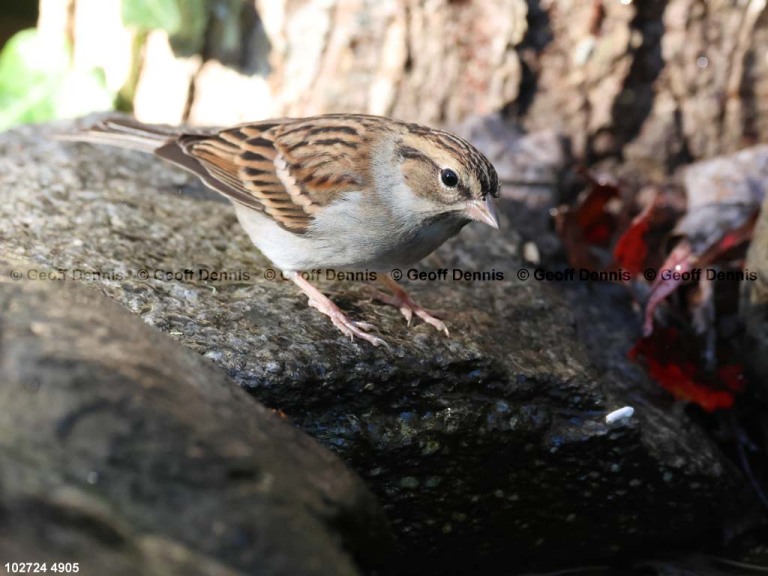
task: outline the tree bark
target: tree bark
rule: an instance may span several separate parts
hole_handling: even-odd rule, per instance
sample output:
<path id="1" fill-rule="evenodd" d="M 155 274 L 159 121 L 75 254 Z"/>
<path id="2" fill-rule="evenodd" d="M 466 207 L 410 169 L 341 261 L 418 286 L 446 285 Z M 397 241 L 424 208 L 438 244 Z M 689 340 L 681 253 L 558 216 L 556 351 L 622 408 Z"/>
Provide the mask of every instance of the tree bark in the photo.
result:
<path id="1" fill-rule="evenodd" d="M 553 39 L 533 58 L 539 73 L 531 106 L 522 119 L 531 128 L 556 125 L 572 137 L 576 153 L 588 162 L 611 156 L 664 174 L 683 163 L 727 153 L 765 139 L 768 134 L 768 106 L 764 102 L 768 86 L 768 67 L 763 48 L 768 38 L 768 17 L 763 0 L 740 2 L 733 0 L 651 0 L 643 2 L 580 2 L 564 0 L 547 4 L 546 15 Z"/>
<path id="2" fill-rule="evenodd" d="M 522 41 L 526 28 L 527 7 L 524 0 L 411 0 L 375 2 L 368 0 L 341 0 L 322 2 L 259 0 L 258 5 L 273 48 L 270 59 L 273 66 L 272 85 L 280 111 L 290 115 L 314 114 L 335 111 L 353 111 L 396 116 L 406 119 L 433 122 L 457 121 L 471 114 L 488 114 L 516 98 L 521 75 L 521 65 L 514 47 Z"/>
<path id="3" fill-rule="evenodd" d="M 532 131 L 555 128 L 571 139 L 575 156 L 587 164 L 603 160 L 628 161 L 648 178 L 662 177 L 681 164 L 736 150 L 768 137 L 768 64 L 762 49 L 768 42 L 768 14 L 765 0 L 526 0 L 254 0 L 218 0 L 210 5 L 201 54 L 166 57 L 167 74 L 158 69 L 156 53 L 169 54 L 174 40 L 156 31 L 146 36 L 153 41 L 136 54 L 140 97 L 134 103 L 137 117 L 157 121 L 221 124 L 284 115 L 299 116 L 332 112 L 368 112 L 432 124 L 454 124 L 467 118 L 500 110 Z M 77 26 L 75 43 L 87 42 L 87 26 Z M 172 103 L 167 104 L 170 76 L 178 77 Z M 74 0 L 73 19 L 87 0 Z M 158 101 L 167 102 L 166 110 L 156 111 Z"/>

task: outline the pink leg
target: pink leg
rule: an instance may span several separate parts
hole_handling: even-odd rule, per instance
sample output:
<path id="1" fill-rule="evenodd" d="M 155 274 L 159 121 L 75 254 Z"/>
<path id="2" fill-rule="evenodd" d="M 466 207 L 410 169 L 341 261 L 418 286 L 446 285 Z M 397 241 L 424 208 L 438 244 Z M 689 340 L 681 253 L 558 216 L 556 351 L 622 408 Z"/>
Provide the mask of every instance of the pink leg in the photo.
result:
<path id="1" fill-rule="evenodd" d="M 309 305 L 315 308 L 329 317 L 335 326 L 344 334 L 352 339 L 356 336 L 371 343 L 376 346 L 382 344 L 386 345 L 385 341 L 369 334 L 364 330 L 371 330 L 373 326 L 364 322 L 358 322 L 350 320 L 334 303 L 298 273 L 294 271 L 289 271 L 284 274 L 295 283 L 309 299 Z"/>
<path id="2" fill-rule="evenodd" d="M 394 294 L 391 296 L 376 291 L 374 295 L 375 299 L 392 306 L 397 307 L 406 319 L 409 327 L 414 314 L 433 327 L 449 336 L 449 332 L 445 324 L 415 302 L 411 298 L 408 294 L 396 281 L 387 274 L 379 277 L 381 281 Z"/>

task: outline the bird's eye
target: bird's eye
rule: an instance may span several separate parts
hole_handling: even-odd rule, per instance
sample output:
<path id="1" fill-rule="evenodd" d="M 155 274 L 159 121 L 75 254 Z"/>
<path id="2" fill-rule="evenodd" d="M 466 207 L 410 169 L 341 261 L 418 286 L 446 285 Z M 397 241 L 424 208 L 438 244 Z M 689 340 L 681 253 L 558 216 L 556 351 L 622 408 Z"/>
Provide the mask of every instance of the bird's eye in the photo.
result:
<path id="1" fill-rule="evenodd" d="M 453 170 L 446 168 L 441 171 L 441 180 L 444 185 L 450 188 L 457 186 L 459 182 L 459 178 L 457 174 Z"/>

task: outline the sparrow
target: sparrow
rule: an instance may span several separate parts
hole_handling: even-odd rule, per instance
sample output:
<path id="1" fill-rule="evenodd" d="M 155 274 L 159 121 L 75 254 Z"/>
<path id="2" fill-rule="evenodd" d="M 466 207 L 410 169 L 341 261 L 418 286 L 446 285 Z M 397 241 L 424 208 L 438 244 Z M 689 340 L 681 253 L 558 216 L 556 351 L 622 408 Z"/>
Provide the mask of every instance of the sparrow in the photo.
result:
<path id="1" fill-rule="evenodd" d="M 374 328 L 369 323 L 351 320 L 327 297 L 301 275 L 301 271 L 323 269 L 375 271 L 392 294 L 376 292 L 374 298 L 399 309 L 410 325 L 413 314 L 448 335 L 446 324 L 418 305 L 386 271 L 407 267 L 426 257 L 470 222 L 477 221 L 498 229 L 499 223 L 495 203 L 500 191 L 497 173 L 487 158 L 468 142 L 448 132 L 378 116 L 351 114 L 333 114 L 304 118 L 285 118 L 253 122 L 222 129 L 181 129 L 167 126 L 143 124 L 126 118 L 108 118 L 79 133 L 64 135 L 63 139 L 118 146 L 152 153 L 198 176 L 204 184 L 232 201 L 238 220 L 256 247 L 309 297 L 309 305 L 326 315 L 343 334 L 379 345 L 385 341 L 367 332 Z"/>

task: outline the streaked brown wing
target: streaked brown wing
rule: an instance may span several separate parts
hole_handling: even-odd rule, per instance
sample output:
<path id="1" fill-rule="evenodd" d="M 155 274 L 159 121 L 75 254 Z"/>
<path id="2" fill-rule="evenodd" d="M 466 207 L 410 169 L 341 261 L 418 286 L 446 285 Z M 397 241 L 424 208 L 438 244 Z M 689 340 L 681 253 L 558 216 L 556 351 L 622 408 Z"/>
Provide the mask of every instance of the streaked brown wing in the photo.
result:
<path id="1" fill-rule="evenodd" d="M 327 116 L 298 121 L 292 124 L 284 124 L 275 130 L 275 146 L 300 190 L 297 195 L 307 197 L 312 205 L 324 206 L 346 192 L 365 189 L 370 182 L 370 146 L 368 141 L 372 119 L 356 116 Z"/>
<path id="2" fill-rule="evenodd" d="M 319 208 L 332 202 L 344 193 L 364 189 L 368 181 L 369 164 L 363 143 L 365 126 L 363 122 L 337 117 L 333 119 L 322 118 L 272 121 L 243 125 L 208 136 L 187 135 L 157 150 L 157 154 L 185 167 L 198 175 L 210 186 L 235 201 L 265 213 L 286 229 L 298 233 L 305 233 Z"/>

